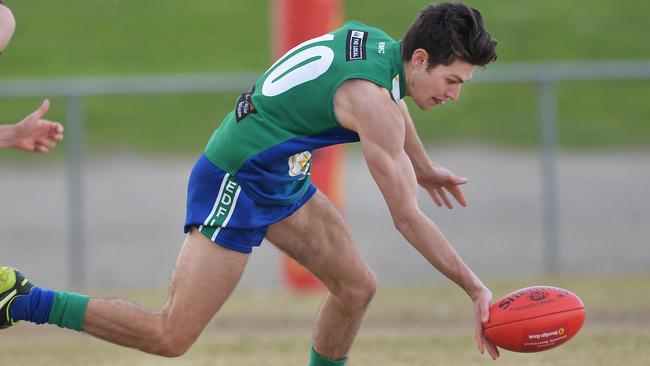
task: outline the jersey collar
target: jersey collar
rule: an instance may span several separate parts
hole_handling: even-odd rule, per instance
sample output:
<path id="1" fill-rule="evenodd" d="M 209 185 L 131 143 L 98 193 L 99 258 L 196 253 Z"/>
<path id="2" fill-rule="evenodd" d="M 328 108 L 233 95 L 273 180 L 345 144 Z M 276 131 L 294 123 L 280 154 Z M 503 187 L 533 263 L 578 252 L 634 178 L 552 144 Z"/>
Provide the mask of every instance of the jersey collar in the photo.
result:
<path id="1" fill-rule="evenodd" d="M 405 96 L 406 90 L 406 79 L 404 73 L 404 68 L 402 59 L 401 54 L 401 41 L 394 41 L 388 45 L 389 51 L 391 55 L 392 59 L 392 66 L 394 78 L 393 79 L 392 93 L 394 101 L 399 101 Z"/>

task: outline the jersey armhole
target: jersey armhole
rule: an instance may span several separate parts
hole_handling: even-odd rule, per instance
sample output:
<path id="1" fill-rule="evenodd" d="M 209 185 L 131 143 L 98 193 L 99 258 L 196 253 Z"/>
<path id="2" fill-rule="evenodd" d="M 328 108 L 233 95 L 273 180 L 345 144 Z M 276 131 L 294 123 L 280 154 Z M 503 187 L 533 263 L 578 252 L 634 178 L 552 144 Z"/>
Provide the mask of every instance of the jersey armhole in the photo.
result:
<path id="1" fill-rule="evenodd" d="M 340 86 L 345 82 L 352 79 L 360 79 L 364 80 L 369 81 L 387 90 L 391 95 L 392 100 L 392 85 L 386 85 L 375 78 L 365 74 L 350 74 L 343 79 L 338 82 L 333 90 L 332 94 L 330 95 L 330 99 L 332 118 L 335 121 L 336 125 L 335 127 L 339 127 L 344 128 L 341 124 L 336 115 L 334 107 L 334 97 Z"/>

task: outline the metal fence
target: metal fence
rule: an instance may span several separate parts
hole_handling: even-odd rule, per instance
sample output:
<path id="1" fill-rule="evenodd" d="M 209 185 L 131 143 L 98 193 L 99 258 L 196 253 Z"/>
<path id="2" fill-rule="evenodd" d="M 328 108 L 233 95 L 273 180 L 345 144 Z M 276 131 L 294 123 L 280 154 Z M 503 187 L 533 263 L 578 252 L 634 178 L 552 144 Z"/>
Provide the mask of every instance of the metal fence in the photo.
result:
<path id="1" fill-rule="evenodd" d="M 228 74 L 182 75 L 174 76 L 117 76 L 76 79 L 31 79 L 4 81 L 0 82 L 0 97 L 38 97 L 46 95 L 52 97 L 65 97 L 67 102 L 66 131 L 66 154 L 68 202 L 67 214 L 68 220 L 69 253 L 71 266 L 70 284 L 77 288 L 84 287 L 85 272 L 84 193 L 84 99 L 89 96 L 108 95 L 141 95 L 210 92 L 237 92 L 247 89 L 258 77 L 259 73 L 232 73 Z M 610 61 L 600 62 L 525 64 L 495 65 L 484 71 L 477 72 L 474 81 L 482 83 L 533 83 L 538 86 L 541 136 L 542 178 L 542 197 L 544 244 L 544 265 L 547 273 L 556 273 L 559 269 L 559 255 L 557 170 L 556 87 L 558 82 L 594 80 L 650 80 L 650 61 Z"/>

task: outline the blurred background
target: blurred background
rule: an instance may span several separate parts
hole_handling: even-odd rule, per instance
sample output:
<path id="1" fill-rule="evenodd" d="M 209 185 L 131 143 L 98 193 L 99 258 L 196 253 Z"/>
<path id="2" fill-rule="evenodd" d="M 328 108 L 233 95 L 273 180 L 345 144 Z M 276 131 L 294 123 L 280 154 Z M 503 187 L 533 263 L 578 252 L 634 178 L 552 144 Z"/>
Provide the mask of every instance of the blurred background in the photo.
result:
<path id="1" fill-rule="evenodd" d="M 68 0 L 64 1 L 8 1 L 19 24 L 10 46 L 0 58 L 0 123 L 15 123 L 39 106 L 42 99 L 50 96 L 52 103 L 48 117 L 66 125 L 66 140 L 47 156 L 0 150 L 0 262 L 23 269 L 35 282 L 50 287 L 83 287 L 97 292 L 109 289 L 164 289 L 181 244 L 187 178 L 193 164 L 222 118 L 232 109 L 239 94 L 273 62 L 271 4 L 267 1 L 126 1 Z M 609 290 L 650 281 L 650 82 L 649 3 L 636 0 L 606 1 L 536 2 L 467 0 L 481 11 L 491 34 L 499 41 L 497 63 L 477 72 L 476 80 L 464 87 L 459 101 L 423 114 L 409 101 L 416 126 L 434 161 L 469 179 L 464 189 L 470 206 L 451 210 L 436 207 L 424 191 L 420 194 L 421 205 L 478 275 L 500 288 L 495 297 L 503 296 L 510 285 L 523 287 L 543 280 L 550 284 L 577 283 L 575 292 L 587 292 L 607 282 Z M 447 282 L 421 258 L 393 228 L 388 211 L 365 166 L 358 146 L 347 146 L 344 167 L 345 214 L 359 248 L 378 275 L 380 286 L 447 286 Z M 343 19 L 358 19 L 399 39 L 426 1 L 347 0 L 343 4 Z M 282 290 L 279 252 L 266 242 L 253 253 L 241 286 L 250 289 Z M 220 91 L 172 92 L 160 80 L 206 81 L 219 73 L 230 87 Z M 136 93 L 128 91 L 73 97 L 89 84 L 119 80 L 153 91 Z M 633 321 L 649 319 L 647 288 L 630 290 L 638 300 Z M 80 131 L 81 146 L 69 147 L 76 131 Z M 70 126 L 70 120 L 80 118 L 82 129 Z M 32 87 L 43 91 L 42 96 L 24 91 Z M 75 219 L 70 207 L 75 207 L 82 220 Z M 80 272 L 84 280 L 74 282 Z"/>

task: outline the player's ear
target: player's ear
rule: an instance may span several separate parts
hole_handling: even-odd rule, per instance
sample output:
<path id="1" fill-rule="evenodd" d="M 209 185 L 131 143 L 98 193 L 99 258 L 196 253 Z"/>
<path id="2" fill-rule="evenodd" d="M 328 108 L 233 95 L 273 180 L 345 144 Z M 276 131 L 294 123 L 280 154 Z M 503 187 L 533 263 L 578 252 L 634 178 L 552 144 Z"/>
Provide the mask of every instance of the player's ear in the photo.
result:
<path id="1" fill-rule="evenodd" d="M 411 60 L 412 66 L 416 69 L 427 69 L 428 65 L 428 60 L 429 56 L 427 51 L 425 49 L 419 48 L 413 52 Z"/>

